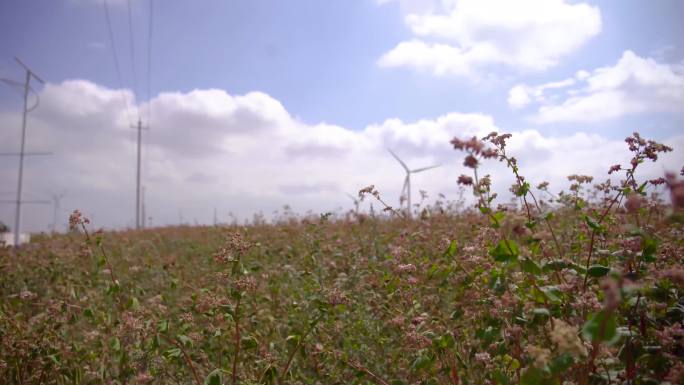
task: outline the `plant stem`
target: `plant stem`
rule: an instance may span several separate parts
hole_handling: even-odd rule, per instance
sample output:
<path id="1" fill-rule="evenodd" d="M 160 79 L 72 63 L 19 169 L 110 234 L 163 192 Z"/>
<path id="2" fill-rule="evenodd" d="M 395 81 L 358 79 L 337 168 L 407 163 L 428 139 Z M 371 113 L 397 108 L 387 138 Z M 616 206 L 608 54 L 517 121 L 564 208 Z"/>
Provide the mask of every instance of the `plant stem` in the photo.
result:
<path id="1" fill-rule="evenodd" d="M 235 311 L 235 342 L 236 348 L 235 353 L 233 358 L 232 369 L 232 384 L 235 385 L 237 382 L 237 371 L 238 357 L 240 352 L 241 344 L 241 340 L 239 324 L 239 310 L 241 298 L 241 294 L 237 300 Z"/>
<path id="2" fill-rule="evenodd" d="M 112 282 L 115 286 L 118 285 L 114 271 L 114 270 L 104 249 L 100 242 L 96 242 L 98 248 L 102 255 L 104 259 L 110 274 L 110 278 Z M 81 222 L 81 226 L 84 232 L 86 239 L 89 244 L 92 242 L 90 235 L 85 225 L 85 223 Z"/>
<path id="3" fill-rule="evenodd" d="M 290 353 L 286 364 L 282 371 L 281 375 L 278 379 L 278 383 L 281 383 L 282 380 L 288 372 L 295 355 L 304 340 L 311 332 L 321 319 L 322 319 L 323 315 L 321 314 L 313 321 L 308 329 L 302 337 L 300 338 L 295 347 Z"/>
<path id="4" fill-rule="evenodd" d="M 356 370 L 361 371 L 365 373 L 371 377 L 377 384 L 382 385 L 389 385 L 387 382 L 373 373 L 368 369 L 360 364 L 361 363 L 355 363 L 351 361 L 345 361 L 349 366 Z"/>
<path id="5" fill-rule="evenodd" d="M 197 385 L 202 385 L 202 382 L 192 361 L 182 345 L 178 341 L 163 334 L 159 334 L 170 343 L 177 347 L 181 352 L 183 356 L 186 363 L 190 368 L 194 378 Z"/>

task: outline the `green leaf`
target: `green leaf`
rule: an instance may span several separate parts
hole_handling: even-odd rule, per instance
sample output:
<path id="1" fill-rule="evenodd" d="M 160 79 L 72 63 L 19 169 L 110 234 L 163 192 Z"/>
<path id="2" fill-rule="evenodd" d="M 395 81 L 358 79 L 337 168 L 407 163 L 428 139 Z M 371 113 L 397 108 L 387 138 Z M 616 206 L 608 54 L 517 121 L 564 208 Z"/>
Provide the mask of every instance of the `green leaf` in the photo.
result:
<path id="1" fill-rule="evenodd" d="M 137 298 L 135 297 L 131 297 L 129 303 L 129 309 L 136 310 L 140 308 L 140 304 Z"/>
<path id="2" fill-rule="evenodd" d="M 508 377 L 502 371 L 498 369 L 494 371 L 492 376 L 494 381 L 496 385 L 509 385 L 510 381 Z"/>
<path id="3" fill-rule="evenodd" d="M 169 321 L 167 320 L 162 320 L 158 325 L 158 332 L 163 333 L 168 331 L 169 327 Z"/>
<path id="4" fill-rule="evenodd" d="M 108 295 L 112 295 L 118 293 L 120 290 L 120 286 L 118 280 L 108 285 L 107 291 L 106 291 Z"/>
<path id="5" fill-rule="evenodd" d="M 84 316 L 88 317 L 89 318 L 94 318 L 94 313 L 92 309 L 90 308 L 85 308 L 83 312 Z"/>
<path id="6" fill-rule="evenodd" d="M 117 337 L 113 337 L 110 341 L 110 346 L 112 349 L 113 350 L 117 352 L 120 351 L 121 347 L 121 345 L 120 341 Z"/>
<path id="7" fill-rule="evenodd" d="M 604 232 L 604 228 L 593 218 L 587 215 L 584 216 L 585 222 L 591 229 L 597 233 L 601 233 Z"/>
<path id="8" fill-rule="evenodd" d="M 524 182 L 516 192 L 516 196 L 520 196 L 519 197 L 526 195 L 530 188 L 530 184 L 528 182 Z"/>
<path id="9" fill-rule="evenodd" d="M 456 255 L 458 245 L 456 240 L 452 240 L 446 250 L 444 251 L 443 256 L 446 257 L 452 257 Z"/>
<path id="10" fill-rule="evenodd" d="M 48 356 L 53 363 L 58 366 L 60 366 L 60 363 L 58 359 L 56 354 L 50 354 L 52 355 L 48 355 Z"/>
<path id="11" fill-rule="evenodd" d="M 489 253 L 494 259 L 496 261 L 501 262 L 505 262 L 517 260 L 519 253 L 519 249 L 517 243 L 511 240 L 501 240 L 495 248 L 490 248 Z"/>
<path id="12" fill-rule="evenodd" d="M 550 371 L 554 374 L 561 374 L 571 367 L 574 363 L 573 357 L 568 354 L 563 354 L 554 358 L 549 364 Z"/>
<path id="13" fill-rule="evenodd" d="M 501 222 L 504 218 L 506 214 L 502 211 L 498 211 L 491 215 L 490 220 L 490 221 L 494 228 L 498 228 L 499 227 Z"/>
<path id="14" fill-rule="evenodd" d="M 174 347 L 175 348 L 171 348 L 164 352 L 164 356 L 169 359 L 172 358 L 179 358 L 181 355 L 182 354 L 181 349 Z"/>
<path id="15" fill-rule="evenodd" d="M 565 269 L 570 269 L 574 270 L 580 274 L 586 273 L 586 269 L 572 262 L 567 261 L 563 260 L 553 260 L 544 264 L 542 267 L 543 272 L 558 271 Z"/>
<path id="16" fill-rule="evenodd" d="M 286 343 L 289 345 L 298 345 L 299 342 L 301 338 L 299 335 L 289 335 L 286 339 Z"/>
<path id="17" fill-rule="evenodd" d="M 536 262 L 528 258 L 525 258 L 521 260 L 521 268 L 524 272 L 532 274 L 536 276 L 537 276 L 542 273 L 542 270 Z"/>
<path id="18" fill-rule="evenodd" d="M 455 345 L 455 341 L 453 336 L 449 333 L 447 333 L 433 340 L 433 346 L 438 349 L 445 349 L 453 347 Z"/>
<path id="19" fill-rule="evenodd" d="M 611 269 L 607 267 L 602 265 L 591 265 L 587 271 L 588 275 L 592 277 L 602 277 L 606 275 L 607 275 L 610 270 Z"/>
<path id="20" fill-rule="evenodd" d="M 560 271 L 566 268 L 570 268 L 570 263 L 566 261 L 562 260 L 553 260 L 548 262 L 543 265 L 542 269 L 544 272 L 555 271 Z"/>
<path id="21" fill-rule="evenodd" d="M 562 292 L 557 286 L 549 285 L 550 286 L 546 286 L 540 287 L 541 291 L 542 291 L 549 302 L 554 303 L 560 303 L 561 301 Z"/>
<path id="22" fill-rule="evenodd" d="M 412 370 L 414 371 L 418 371 L 424 369 L 426 369 L 432 366 L 434 362 L 434 357 L 427 355 L 421 355 L 413 362 L 412 366 Z"/>
<path id="23" fill-rule="evenodd" d="M 264 371 L 261 378 L 261 383 L 270 384 L 275 384 L 277 380 L 278 375 L 277 368 L 271 365 L 269 365 Z"/>
<path id="24" fill-rule="evenodd" d="M 247 350 L 248 349 L 252 349 L 257 347 L 258 346 L 258 342 L 256 338 L 252 336 L 245 336 L 247 337 L 242 337 L 241 342 L 242 347 Z"/>
<path id="25" fill-rule="evenodd" d="M 644 238 L 643 243 L 643 253 L 646 254 L 652 254 L 656 252 L 657 248 L 657 243 L 655 239 L 648 237 L 650 238 Z"/>
<path id="26" fill-rule="evenodd" d="M 204 385 L 221 385 L 222 383 L 222 373 L 221 369 L 216 369 L 214 370 L 208 374 L 204 381 Z"/>
<path id="27" fill-rule="evenodd" d="M 650 237 L 644 236 L 642 244 L 642 257 L 644 261 L 649 262 L 654 262 L 658 259 L 655 256 L 657 250 L 657 241 Z"/>
<path id="28" fill-rule="evenodd" d="M 594 314 L 584 325 L 582 329 L 582 335 L 584 339 L 593 342 L 606 342 L 609 344 L 613 344 L 619 340 L 620 336 L 617 332 L 617 323 L 614 315 L 610 314 L 605 311 L 601 311 L 601 312 Z"/>
<path id="29" fill-rule="evenodd" d="M 155 334 L 151 341 L 150 346 L 151 348 L 156 350 L 161 344 L 161 341 L 159 336 L 160 335 L 155 333 Z"/>
<path id="30" fill-rule="evenodd" d="M 532 310 L 532 314 L 536 316 L 545 317 L 550 317 L 550 313 L 548 309 L 544 308 L 536 308 Z"/>
<path id="31" fill-rule="evenodd" d="M 177 338 L 184 346 L 192 346 L 193 343 L 192 339 L 187 336 L 183 335 L 178 335 Z"/>
<path id="32" fill-rule="evenodd" d="M 534 367 L 529 367 L 523 374 L 520 379 L 520 385 L 541 385 L 547 383 L 547 372 L 541 369 Z"/>
<path id="33" fill-rule="evenodd" d="M 642 183 L 637 190 L 638 193 L 642 195 L 646 195 L 644 191 L 646 186 L 647 186 L 648 182 L 647 180 L 646 182 Z"/>

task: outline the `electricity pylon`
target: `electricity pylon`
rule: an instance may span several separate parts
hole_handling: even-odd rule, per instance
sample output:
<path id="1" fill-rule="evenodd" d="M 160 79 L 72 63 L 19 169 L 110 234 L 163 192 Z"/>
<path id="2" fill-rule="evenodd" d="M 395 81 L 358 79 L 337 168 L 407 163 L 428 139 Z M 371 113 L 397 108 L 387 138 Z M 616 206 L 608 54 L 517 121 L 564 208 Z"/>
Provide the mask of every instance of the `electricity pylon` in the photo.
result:
<path id="1" fill-rule="evenodd" d="M 22 203 L 30 203 L 28 202 L 22 202 L 23 174 L 23 165 L 25 156 L 34 155 L 45 155 L 49 153 L 29 153 L 25 152 L 27 114 L 38 106 L 38 102 L 29 108 L 28 101 L 29 92 L 34 92 L 30 86 L 31 78 L 36 80 L 42 84 L 46 83 L 26 65 L 22 61 L 15 57 L 15 61 L 26 71 L 25 80 L 23 86 L 23 97 L 24 101 L 23 105 L 22 128 L 20 145 L 20 149 L 19 153 L 5 153 L 1 155 L 19 155 L 19 161 L 18 179 L 15 205 L 16 203 L 14 229 L 14 246 L 18 248 L 21 228 L 21 209 Z M 5 82 L 13 85 L 17 83 L 8 79 L 1 79 Z"/>

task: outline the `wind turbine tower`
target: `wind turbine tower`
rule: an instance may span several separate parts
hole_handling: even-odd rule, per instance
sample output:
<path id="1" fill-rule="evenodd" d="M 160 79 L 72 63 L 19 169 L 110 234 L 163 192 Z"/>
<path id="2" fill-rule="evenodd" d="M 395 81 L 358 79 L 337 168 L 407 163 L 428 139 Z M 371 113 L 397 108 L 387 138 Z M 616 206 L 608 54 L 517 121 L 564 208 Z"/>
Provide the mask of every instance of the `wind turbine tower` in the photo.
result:
<path id="1" fill-rule="evenodd" d="M 400 197 L 404 197 L 405 195 L 407 201 L 408 211 L 408 218 L 411 218 L 412 214 L 411 197 L 411 185 L 410 178 L 411 174 L 422 172 L 431 169 L 435 168 L 440 167 L 440 165 L 436 165 L 414 169 L 413 170 L 409 169 L 405 162 L 401 159 L 390 149 L 387 149 L 390 153 L 400 164 L 406 172 L 404 183 Z M 401 203 L 401 198 L 400 199 L 400 205 Z"/>

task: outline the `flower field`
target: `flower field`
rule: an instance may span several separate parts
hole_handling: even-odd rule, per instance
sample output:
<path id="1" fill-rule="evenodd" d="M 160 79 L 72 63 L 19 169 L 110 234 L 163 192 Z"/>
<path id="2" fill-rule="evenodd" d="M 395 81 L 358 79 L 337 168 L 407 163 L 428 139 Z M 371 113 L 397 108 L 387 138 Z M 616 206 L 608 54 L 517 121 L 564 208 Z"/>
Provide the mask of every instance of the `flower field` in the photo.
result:
<path id="1" fill-rule="evenodd" d="M 138 231 L 102 232 L 91 228 L 88 220 L 76 211 L 71 217 L 72 233 L 44 238 L 19 249 L 0 249 L 0 383 L 7 384 L 463 384 L 684 384 L 684 185 L 675 174 L 652 180 L 639 180 L 639 165 L 654 161 L 670 148 L 634 135 L 625 140 L 633 161 L 606 170 L 607 183 L 585 175 L 571 175 L 569 192 L 554 195 L 543 181 L 527 181 L 513 156 L 506 153 L 507 135 L 492 134 L 484 138 L 453 139 L 452 146 L 467 155 L 464 165 L 473 173 L 459 177 L 458 183 L 474 191 L 475 207 L 440 201 L 416 208 L 411 219 L 403 209 L 389 207 L 375 215 L 350 213 L 345 217 L 282 217 L 276 223 L 238 226 L 160 228 Z M 502 161 L 516 178 L 511 190 L 517 205 L 506 204 L 490 188 L 487 164 Z M 384 201 L 380 193 L 372 185 L 360 191 L 362 198 Z"/>

